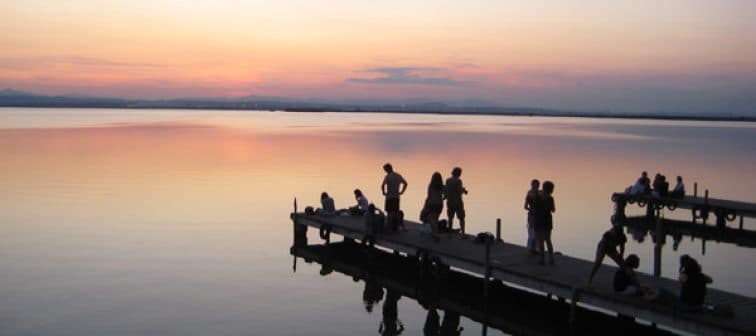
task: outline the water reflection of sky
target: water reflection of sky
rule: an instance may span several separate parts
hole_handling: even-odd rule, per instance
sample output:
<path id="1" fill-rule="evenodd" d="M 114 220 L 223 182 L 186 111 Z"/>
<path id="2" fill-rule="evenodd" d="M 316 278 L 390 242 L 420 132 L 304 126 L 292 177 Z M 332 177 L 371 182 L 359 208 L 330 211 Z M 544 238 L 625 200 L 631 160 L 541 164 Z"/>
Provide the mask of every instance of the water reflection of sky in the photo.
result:
<path id="1" fill-rule="evenodd" d="M 410 219 L 417 218 L 431 173 L 438 171 L 447 176 L 454 165 L 463 167 L 463 179 L 470 192 L 466 199 L 470 231 L 491 231 L 496 218 L 503 218 L 505 240 L 524 242 L 525 213 L 521 206 L 530 178 L 552 179 L 556 184 L 555 246 L 559 251 L 588 259 L 593 256 L 593 249 L 613 210 L 608 196 L 632 183 L 641 170 L 685 176 L 690 191 L 694 181 L 714 196 L 756 201 L 753 173 L 756 162 L 756 128 L 753 124 L 511 117 L 418 115 L 193 111 L 153 111 L 1 109 L 4 122 L 0 128 L 0 171 L 4 177 L 0 207 L 0 265 L 7 277 L 0 294 L 12 303 L 0 309 L 5 322 L 40 322 L 25 314 L 38 311 L 60 314 L 59 320 L 82 322 L 75 313 L 69 320 L 54 308 L 64 303 L 80 304 L 82 311 L 114 309 L 151 302 L 150 295 L 161 298 L 156 307 L 175 310 L 178 304 L 197 307 L 171 317 L 173 322 L 204 313 L 210 304 L 234 312 L 241 322 L 240 310 L 284 314 L 305 314 L 307 305 L 303 303 L 285 312 L 272 307 L 300 287 L 338 293 L 333 285 L 288 278 L 290 226 L 286 217 L 296 196 L 301 204 L 316 204 L 320 191 L 329 191 L 341 208 L 352 204 L 352 189 L 361 188 L 371 200 L 380 203 L 381 164 L 389 160 L 410 183 L 402 203 Z M 665 245 L 664 276 L 675 277 L 677 259 L 683 252 L 695 255 L 714 278 L 716 287 L 756 296 L 756 273 L 747 271 L 752 250 L 709 242 L 706 255 L 702 257 L 700 243 L 683 240 L 678 252 Z M 182 297 L 194 291 L 209 291 L 227 285 L 264 304 L 245 303 L 226 295 L 203 294 L 204 303 Z M 641 271 L 651 272 L 651 244 L 632 244 L 629 249 L 642 257 Z M 127 288 L 155 287 L 126 297 L 112 293 L 121 285 Z M 89 287 L 101 303 L 70 297 L 88 292 Z M 347 310 L 348 304 L 333 296 L 328 302 Z M 178 286 L 169 289 L 161 280 L 176 282 Z M 687 213 L 667 213 L 666 216 L 685 218 Z M 133 319 L 146 318 L 134 311 Z"/>

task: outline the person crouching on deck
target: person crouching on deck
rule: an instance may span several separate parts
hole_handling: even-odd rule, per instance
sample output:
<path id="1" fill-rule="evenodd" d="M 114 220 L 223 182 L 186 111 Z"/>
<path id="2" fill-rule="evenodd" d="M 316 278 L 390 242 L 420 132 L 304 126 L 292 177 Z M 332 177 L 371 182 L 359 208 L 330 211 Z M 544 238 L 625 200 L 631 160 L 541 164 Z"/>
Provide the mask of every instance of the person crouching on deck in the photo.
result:
<path id="1" fill-rule="evenodd" d="M 591 284 L 594 277 L 602 263 L 605 256 L 609 256 L 620 268 L 625 268 L 625 263 L 623 259 L 624 252 L 627 239 L 620 224 L 614 224 L 612 228 L 604 233 L 597 246 L 595 261 L 589 277 L 588 283 Z"/>

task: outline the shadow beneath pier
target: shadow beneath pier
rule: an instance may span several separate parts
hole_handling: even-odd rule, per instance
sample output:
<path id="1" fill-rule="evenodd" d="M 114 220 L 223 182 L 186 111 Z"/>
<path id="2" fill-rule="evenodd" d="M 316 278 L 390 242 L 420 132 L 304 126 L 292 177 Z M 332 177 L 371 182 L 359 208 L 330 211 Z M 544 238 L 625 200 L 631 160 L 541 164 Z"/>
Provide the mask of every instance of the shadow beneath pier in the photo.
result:
<path id="1" fill-rule="evenodd" d="M 576 312 L 575 319 L 570 324 L 570 304 L 563 301 L 508 286 L 499 281 L 489 281 L 486 298 L 484 291 L 485 282 L 482 278 L 455 271 L 433 260 L 425 261 L 346 241 L 327 245 L 312 245 L 298 244 L 291 248 L 291 254 L 310 263 L 314 262 L 322 265 L 321 274 L 325 276 L 335 271 L 351 277 L 364 283 L 363 299 L 367 312 L 377 308 L 379 303 L 383 299 L 381 328 L 379 332 L 383 335 L 400 335 L 406 323 L 424 324 L 424 335 L 461 335 L 460 315 L 481 324 L 484 334 L 489 327 L 509 334 L 524 335 L 593 335 L 616 334 L 665 335 L 669 333 L 649 326 L 636 323 L 633 319 L 620 317 L 580 308 Z M 425 321 L 402 322 L 397 314 L 396 303 L 402 297 L 413 300 L 427 310 Z"/>

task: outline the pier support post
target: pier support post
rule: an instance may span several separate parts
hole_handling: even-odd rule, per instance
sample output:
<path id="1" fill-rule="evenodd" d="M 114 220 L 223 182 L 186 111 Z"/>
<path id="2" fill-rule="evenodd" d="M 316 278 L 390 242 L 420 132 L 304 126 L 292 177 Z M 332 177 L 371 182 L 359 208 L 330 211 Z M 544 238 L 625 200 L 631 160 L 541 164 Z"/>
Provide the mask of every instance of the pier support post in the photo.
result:
<path id="1" fill-rule="evenodd" d="M 661 269 L 662 249 L 663 245 L 664 237 L 663 223 L 659 215 L 656 220 L 656 226 L 655 230 L 656 234 L 656 239 L 654 249 L 654 271 L 653 275 L 656 277 L 661 277 Z"/>
<path id="2" fill-rule="evenodd" d="M 496 239 L 497 241 L 501 241 L 501 220 L 502 219 L 498 218 L 496 220 Z"/>
<path id="3" fill-rule="evenodd" d="M 293 236 L 294 246 L 299 246 L 299 247 L 307 245 L 307 236 L 308 226 L 297 223 L 298 213 L 297 204 L 297 200 L 295 197 L 293 206 L 295 211 L 291 214 L 291 218 L 293 223 Z"/>
<path id="4" fill-rule="evenodd" d="M 649 200 L 646 206 L 646 215 L 649 219 L 653 219 L 655 217 L 656 213 L 655 204 L 654 200 Z"/>
<path id="5" fill-rule="evenodd" d="M 716 211 L 715 210 L 716 220 L 716 227 L 719 229 L 724 229 L 726 226 L 726 214 L 724 210 L 720 209 Z"/>
<path id="6" fill-rule="evenodd" d="M 570 300 L 569 323 L 571 330 L 571 335 L 576 335 L 577 333 L 577 303 L 580 297 L 580 289 L 577 288 L 573 288 Z"/>
<path id="7" fill-rule="evenodd" d="M 483 293 L 484 295 L 484 304 L 487 305 L 488 299 L 489 281 L 491 274 L 490 258 L 491 246 L 491 240 L 487 238 L 485 246 L 485 264 L 484 279 L 483 277 L 484 283 Z"/>
<path id="8" fill-rule="evenodd" d="M 625 219 L 626 217 L 625 211 L 627 203 L 627 199 L 621 198 L 623 199 L 617 199 L 615 202 L 615 212 L 614 216 L 616 220 L 620 221 Z"/>

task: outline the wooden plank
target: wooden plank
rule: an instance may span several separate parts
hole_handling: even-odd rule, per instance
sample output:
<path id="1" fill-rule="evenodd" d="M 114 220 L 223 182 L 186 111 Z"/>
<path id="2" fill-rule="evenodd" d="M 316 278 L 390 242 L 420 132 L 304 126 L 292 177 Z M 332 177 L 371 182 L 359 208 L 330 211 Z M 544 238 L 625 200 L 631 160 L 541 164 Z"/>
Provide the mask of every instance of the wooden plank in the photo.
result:
<path id="1" fill-rule="evenodd" d="M 708 290 L 707 303 L 715 304 L 736 302 L 734 318 L 717 317 L 704 313 L 687 313 L 673 312 L 670 307 L 650 304 L 642 299 L 618 295 L 613 292 L 611 283 L 616 267 L 602 266 L 591 288 L 584 287 L 593 262 L 566 256 L 556 256 L 554 266 L 542 266 L 537 263 L 538 258 L 533 256 L 522 246 L 497 241 L 492 247 L 492 274 L 494 278 L 539 291 L 550 293 L 568 300 L 575 289 L 582 291 L 581 301 L 629 316 L 633 316 L 688 332 L 710 334 L 756 334 L 756 309 L 753 304 L 755 299 L 714 289 Z M 448 234 L 441 235 L 441 241 L 436 243 L 420 224 L 405 220 L 406 232 L 376 235 L 375 244 L 409 254 L 417 254 L 420 249 L 439 258 L 446 264 L 463 270 L 480 274 L 484 273 L 484 244 L 473 244 L 473 237 Z M 365 234 L 364 218 L 359 217 L 325 216 L 299 214 L 295 216 L 297 223 L 314 227 L 330 224 L 333 232 L 361 240 Z M 640 282 L 646 286 L 676 291 L 678 285 L 676 281 L 639 274 Z"/>

